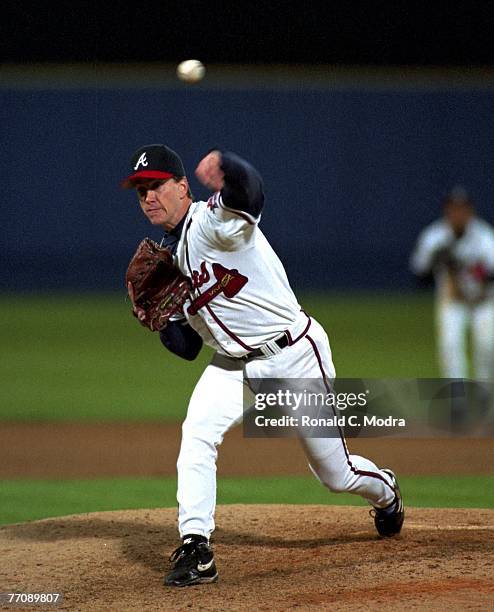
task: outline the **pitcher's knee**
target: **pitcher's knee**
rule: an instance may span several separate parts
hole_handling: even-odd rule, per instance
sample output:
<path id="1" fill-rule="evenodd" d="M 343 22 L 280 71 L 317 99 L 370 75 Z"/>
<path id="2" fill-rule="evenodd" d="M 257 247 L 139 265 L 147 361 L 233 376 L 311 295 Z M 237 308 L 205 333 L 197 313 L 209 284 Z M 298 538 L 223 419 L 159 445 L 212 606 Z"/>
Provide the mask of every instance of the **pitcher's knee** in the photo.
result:
<path id="1" fill-rule="evenodd" d="M 345 473 L 338 473 L 325 466 L 308 464 L 311 470 L 321 483 L 333 493 L 340 493 L 348 491 L 348 481 Z"/>
<path id="2" fill-rule="evenodd" d="M 347 491 L 348 489 L 346 483 L 342 480 L 335 479 L 330 481 L 323 483 L 332 493 L 342 493 Z"/>

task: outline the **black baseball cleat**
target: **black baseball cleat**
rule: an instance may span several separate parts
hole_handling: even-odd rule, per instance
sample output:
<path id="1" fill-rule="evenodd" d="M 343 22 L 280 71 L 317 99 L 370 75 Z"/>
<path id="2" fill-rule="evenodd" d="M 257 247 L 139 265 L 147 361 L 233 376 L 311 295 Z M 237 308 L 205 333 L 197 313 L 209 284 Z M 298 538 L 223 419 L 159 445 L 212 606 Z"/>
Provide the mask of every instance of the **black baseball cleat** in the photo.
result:
<path id="1" fill-rule="evenodd" d="M 395 475 L 391 469 L 382 469 L 382 471 L 389 475 L 392 481 L 395 491 L 395 498 L 393 502 L 385 508 L 375 508 L 369 512 L 374 518 L 375 526 L 380 536 L 385 537 L 391 537 L 400 533 L 404 521 L 405 513 L 403 501 L 399 486 Z"/>
<path id="2" fill-rule="evenodd" d="M 169 574 L 165 576 L 164 583 L 165 586 L 181 587 L 207 583 L 212 583 L 218 581 L 218 575 L 215 564 L 213 551 L 204 537 L 185 536 L 183 540 L 183 544 L 174 551 L 170 557 L 170 561 L 174 564 L 173 568 Z"/>

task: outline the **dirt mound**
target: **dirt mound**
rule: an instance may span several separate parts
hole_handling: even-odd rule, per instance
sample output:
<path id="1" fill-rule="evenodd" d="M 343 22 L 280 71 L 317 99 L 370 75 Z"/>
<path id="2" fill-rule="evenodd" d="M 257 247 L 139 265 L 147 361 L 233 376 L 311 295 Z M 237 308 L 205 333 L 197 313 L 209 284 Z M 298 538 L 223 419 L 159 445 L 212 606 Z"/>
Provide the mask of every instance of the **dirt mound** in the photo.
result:
<path id="1" fill-rule="evenodd" d="M 162 576 L 168 567 L 167 556 L 177 544 L 175 509 L 105 512 L 50 519 L 0 528 L 0 548 L 2 555 L 0 574 L 0 591 L 31 592 L 62 592 L 65 600 L 58 610 L 178 610 L 196 608 L 207 610 L 283 610 L 290 609 L 373 610 L 420 609 L 449 610 L 489 609 L 494 599 L 494 510 L 409 509 L 402 537 L 384 540 L 377 537 L 366 508 L 337 506 L 230 505 L 218 507 L 214 542 L 220 577 L 218 584 L 182 589 L 167 589 L 162 586 Z"/>

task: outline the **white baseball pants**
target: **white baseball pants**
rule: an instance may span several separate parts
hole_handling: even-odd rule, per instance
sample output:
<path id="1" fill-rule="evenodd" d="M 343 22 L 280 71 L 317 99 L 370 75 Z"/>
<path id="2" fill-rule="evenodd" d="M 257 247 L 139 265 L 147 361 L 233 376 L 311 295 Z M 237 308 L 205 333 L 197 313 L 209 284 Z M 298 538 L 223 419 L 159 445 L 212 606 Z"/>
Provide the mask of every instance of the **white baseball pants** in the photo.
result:
<path id="1" fill-rule="evenodd" d="M 479 381 L 491 381 L 494 373 L 494 300 L 486 300 L 478 304 L 474 305 L 451 301 L 438 303 L 436 314 L 436 319 L 438 334 L 438 350 L 442 375 L 446 378 L 469 378 L 469 371 L 467 353 L 467 343 L 468 331 L 471 331 L 473 366 L 472 376 Z"/>
<path id="2" fill-rule="evenodd" d="M 214 365 L 208 365 L 193 391 L 182 430 L 182 442 L 177 464 L 178 476 L 179 530 L 181 537 L 187 534 L 199 534 L 208 538 L 215 528 L 214 517 L 216 498 L 216 462 L 218 449 L 226 432 L 242 420 L 244 373 L 242 369 L 232 370 L 223 369 Z M 394 501 L 394 490 L 387 474 L 378 469 L 374 463 L 363 457 L 349 454 L 344 439 L 338 438 L 305 438 L 301 440 L 311 470 L 323 485 L 333 492 L 346 492 L 360 495 L 375 507 L 385 507 Z M 256 359 L 244 364 L 245 376 L 251 378 L 334 378 L 335 374 L 328 338 L 322 327 L 313 318 L 308 333 L 294 344 L 285 348 L 278 354 L 266 359 Z"/>

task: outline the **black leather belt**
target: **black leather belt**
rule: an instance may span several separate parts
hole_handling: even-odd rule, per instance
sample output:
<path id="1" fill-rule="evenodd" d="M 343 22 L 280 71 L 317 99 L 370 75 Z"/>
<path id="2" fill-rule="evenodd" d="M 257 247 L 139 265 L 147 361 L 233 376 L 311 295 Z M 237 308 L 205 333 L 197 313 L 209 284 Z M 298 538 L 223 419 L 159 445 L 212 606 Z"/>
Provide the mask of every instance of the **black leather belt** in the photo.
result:
<path id="1" fill-rule="evenodd" d="M 248 360 L 260 357 L 266 357 L 267 355 L 263 352 L 261 348 L 258 348 L 245 355 L 240 358 L 243 360 Z M 285 332 L 284 335 L 274 341 L 280 349 L 283 349 L 289 345 L 289 341 L 288 337 Z"/>

